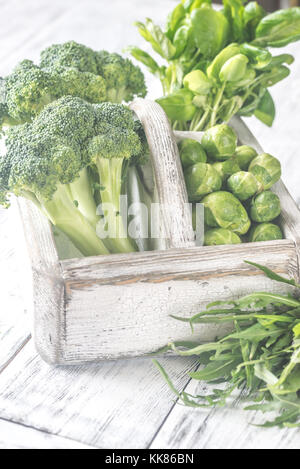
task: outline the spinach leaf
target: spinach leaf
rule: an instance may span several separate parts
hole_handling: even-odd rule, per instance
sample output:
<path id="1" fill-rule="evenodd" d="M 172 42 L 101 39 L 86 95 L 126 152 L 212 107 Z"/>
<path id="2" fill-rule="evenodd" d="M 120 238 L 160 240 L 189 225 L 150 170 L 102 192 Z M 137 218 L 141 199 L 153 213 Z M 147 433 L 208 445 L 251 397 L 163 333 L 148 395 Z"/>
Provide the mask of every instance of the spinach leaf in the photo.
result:
<path id="1" fill-rule="evenodd" d="M 268 15 L 261 20 L 256 29 L 256 36 L 254 43 L 260 45 L 272 47 L 282 47 L 292 42 L 294 42 L 300 39 L 300 7 L 296 7 L 285 10 L 280 10 Z"/>

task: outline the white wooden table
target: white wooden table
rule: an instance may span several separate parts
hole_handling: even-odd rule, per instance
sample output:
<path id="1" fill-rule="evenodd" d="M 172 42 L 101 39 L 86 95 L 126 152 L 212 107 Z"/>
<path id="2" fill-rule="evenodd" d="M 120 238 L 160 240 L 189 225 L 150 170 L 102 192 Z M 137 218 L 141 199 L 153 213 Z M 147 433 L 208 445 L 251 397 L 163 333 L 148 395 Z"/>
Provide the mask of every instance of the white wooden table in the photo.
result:
<path id="1" fill-rule="evenodd" d="M 20 230 L 14 209 L 0 211 L 0 448 L 68 449 L 115 448 L 170 448 L 175 449 L 212 448 L 279 448 L 300 449 L 300 439 L 298 430 L 260 430 L 248 424 L 261 419 L 259 415 L 243 412 L 237 395 L 231 407 L 207 411 L 187 409 L 177 404 L 172 394 L 149 359 L 109 362 L 96 366 L 69 368 L 54 368 L 44 364 L 34 350 L 30 334 L 31 316 L 25 301 L 28 290 L 28 277 L 23 260 L 24 247 L 19 235 Z M 37 58 L 39 50 L 53 43 L 73 39 L 98 49 L 121 51 L 125 45 L 142 43 L 132 23 L 149 16 L 160 22 L 175 3 L 174 0 L 63 0 L 9 0 L 0 0 L 0 76 L 8 73 L 17 61 L 26 58 Z M 299 165 L 300 73 L 300 45 L 294 44 L 286 48 L 297 57 L 298 62 L 292 66 L 294 76 L 275 87 L 273 94 L 280 114 L 271 130 L 252 119 L 248 120 L 249 126 L 267 151 L 279 157 L 283 164 L 284 179 L 293 196 L 300 203 Z M 194 360 L 170 358 L 162 360 L 178 388 L 194 392 L 195 384 L 189 382 L 186 372 L 195 366 Z M 160 94 L 160 86 L 148 75 L 150 98 Z"/>

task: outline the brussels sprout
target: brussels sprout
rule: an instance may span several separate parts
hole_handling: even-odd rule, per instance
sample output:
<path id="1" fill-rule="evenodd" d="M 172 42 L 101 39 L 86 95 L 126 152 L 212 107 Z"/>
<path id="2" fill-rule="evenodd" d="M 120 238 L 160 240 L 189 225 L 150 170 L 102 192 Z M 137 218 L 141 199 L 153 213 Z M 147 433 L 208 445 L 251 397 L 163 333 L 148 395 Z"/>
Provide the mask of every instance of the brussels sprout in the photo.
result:
<path id="1" fill-rule="evenodd" d="M 189 199 L 191 201 L 200 201 L 203 196 L 215 191 L 219 191 L 222 185 L 222 181 L 220 176 L 216 170 L 209 164 L 202 163 L 198 163 L 194 165 L 187 168 L 185 172 L 185 178 Z"/>
<path id="2" fill-rule="evenodd" d="M 245 55 L 241 54 L 237 54 L 225 62 L 220 71 L 219 77 L 222 82 L 238 82 L 242 80 L 246 74 L 247 69 L 247 65 L 249 61 Z"/>
<path id="3" fill-rule="evenodd" d="M 265 241 L 278 240 L 283 239 L 283 235 L 281 230 L 277 225 L 270 223 L 263 223 L 253 227 L 250 232 L 249 241 L 252 242 L 260 242 Z"/>
<path id="4" fill-rule="evenodd" d="M 259 185 L 254 175 L 249 172 L 241 171 L 234 174 L 229 178 L 227 183 L 229 189 L 239 200 L 244 201 L 248 199 L 257 193 L 259 188 Z"/>
<path id="5" fill-rule="evenodd" d="M 240 171 L 240 168 L 236 159 L 232 158 L 223 162 L 217 162 L 213 164 L 213 166 L 218 172 L 223 182 L 228 179 L 228 177 L 235 173 Z"/>
<path id="6" fill-rule="evenodd" d="M 208 195 L 202 200 L 205 208 L 205 221 L 206 225 L 213 228 L 218 227 L 229 229 L 237 233 L 242 235 L 247 233 L 251 225 L 247 212 L 239 200 L 231 193 L 223 191 L 219 191 Z"/>
<path id="7" fill-rule="evenodd" d="M 258 156 L 257 152 L 252 148 L 250 146 L 244 145 L 242 146 L 237 147 L 236 154 L 237 160 L 239 165 L 242 170 L 248 170 L 250 164 L 255 157 Z"/>
<path id="8" fill-rule="evenodd" d="M 267 153 L 263 153 L 255 158 L 251 163 L 249 167 L 249 171 L 253 174 L 261 185 L 261 188 L 264 190 L 270 189 L 281 177 L 281 165 L 279 161 L 274 157 Z"/>
<path id="9" fill-rule="evenodd" d="M 240 238 L 237 234 L 230 230 L 221 228 L 215 228 L 217 229 L 212 229 L 207 231 L 205 234 L 204 245 L 208 246 L 221 245 L 237 244 L 241 244 L 242 242 Z"/>
<path id="10" fill-rule="evenodd" d="M 195 70 L 186 75 L 183 82 L 184 86 L 196 94 L 202 95 L 206 95 L 209 94 L 210 90 L 211 90 L 212 84 L 206 75 L 200 70 Z"/>
<path id="11" fill-rule="evenodd" d="M 234 154 L 236 150 L 237 142 L 237 137 L 233 130 L 229 126 L 225 124 L 221 124 L 213 127 L 208 130 L 204 132 L 202 140 L 202 145 L 210 158 L 222 161 L 231 158 Z"/>
<path id="12" fill-rule="evenodd" d="M 269 222 L 273 220 L 279 216 L 281 212 L 281 206 L 279 197 L 271 191 L 265 191 L 255 197 L 252 201 L 250 211 L 250 215 L 252 220 L 256 222 Z"/>
<path id="13" fill-rule="evenodd" d="M 201 144 L 194 140 L 190 139 L 186 139 L 180 142 L 179 147 L 180 155 L 183 168 L 186 168 L 193 165 L 197 163 L 206 163 L 207 159 L 207 156 Z"/>

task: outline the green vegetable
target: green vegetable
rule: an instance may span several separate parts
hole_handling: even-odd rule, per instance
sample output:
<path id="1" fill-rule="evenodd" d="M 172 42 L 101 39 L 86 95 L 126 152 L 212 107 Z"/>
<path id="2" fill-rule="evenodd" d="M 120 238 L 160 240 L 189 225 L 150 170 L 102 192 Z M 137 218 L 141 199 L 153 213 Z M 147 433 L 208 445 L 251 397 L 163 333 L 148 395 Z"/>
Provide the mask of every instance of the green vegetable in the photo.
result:
<path id="1" fill-rule="evenodd" d="M 194 9 L 191 14 L 192 33 L 195 44 L 205 58 L 213 58 L 227 43 L 229 36 L 229 25 L 227 20 L 221 12 L 214 10 L 209 4 L 204 4 L 198 9 Z"/>
<path id="2" fill-rule="evenodd" d="M 0 122 L 10 125 L 30 122 L 46 105 L 55 100 L 66 95 L 76 96 L 92 103 L 98 103 L 109 101 L 120 103 L 124 101 L 130 101 L 136 96 L 145 97 L 146 89 L 144 77 L 140 69 L 132 64 L 130 60 L 122 58 L 119 54 L 113 54 L 103 51 L 97 52 L 83 45 L 72 41 L 62 44 L 54 45 L 42 51 L 40 65 L 38 66 L 27 60 L 22 61 L 14 70 L 12 74 L 1 80 L 0 105 Z"/>
<path id="3" fill-rule="evenodd" d="M 233 130 L 229 126 L 222 124 L 209 129 L 204 134 L 202 140 L 202 145 L 208 156 L 214 159 L 219 160 L 223 160 L 231 158 L 235 154 L 237 143 L 237 137 Z"/>
<path id="4" fill-rule="evenodd" d="M 227 180 L 229 176 L 236 173 L 240 171 L 240 167 L 236 158 L 232 158 L 227 160 L 223 162 L 217 162 L 213 164 L 213 166 L 218 172 L 223 182 Z"/>
<path id="5" fill-rule="evenodd" d="M 170 118 L 174 129 L 197 131 L 204 131 L 216 125 L 229 122 L 234 115 L 255 116 L 267 125 L 271 126 L 275 117 L 275 106 L 267 89 L 287 77 L 290 73 L 289 65 L 293 62 L 293 57 L 288 54 L 273 56 L 270 47 L 280 47 L 300 39 L 300 7 L 282 10 L 269 14 L 256 2 L 250 2 L 246 6 L 242 0 L 223 0 L 224 9 L 218 11 L 213 8 L 210 1 L 187 1 L 175 7 L 168 19 L 165 33 L 150 20 L 138 24 L 141 35 L 151 44 L 154 51 L 162 56 L 164 63 L 161 67 L 148 53 L 136 48 L 132 49 L 133 56 L 147 66 L 150 71 L 161 80 L 164 96 L 158 100 Z M 178 92 L 184 88 L 193 93 L 183 98 Z"/>
<path id="6" fill-rule="evenodd" d="M 247 70 L 248 58 L 242 54 L 238 54 L 233 57 L 227 60 L 221 69 L 219 75 L 221 82 L 238 82 L 242 80 L 245 76 Z"/>
<path id="7" fill-rule="evenodd" d="M 197 324 L 218 324 L 225 323 L 232 324 L 233 331 L 223 338 L 209 344 L 187 343 L 171 343 L 164 350 L 170 350 L 183 357 L 198 356 L 198 370 L 188 375 L 193 379 L 205 382 L 208 392 L 194 396 L 184 391 L 177 391 L 163 367 L 154 360 L 162 375 L 180 402 L 187 406 L 208 408 L 218 406 L 225 406 L 237 390 L 242 391 L 242 398 L 247 404 L 246 410 L 270 413 L 262 427 L 297 428 L 300 424 L 300 401 L 299 397 L 300 385 L 300 320 L 299 316 L 300 302 L 290 294 L 280 295 L 264 292 L 250 293 L 245 297 L 214 303 L 190 318 L 174 317 L 176 319 L 190 324 L 192 328 Z M 299 288 L 294 280 L 289 280 L 261 265 L 248 262 L 251 266 L 264 272 L 271 280 Z"/>
<path id="8" fill-rule="evenodd" d="M 281 212 L 281 206 L 279 197 L 274 193 L 270 191 L 265 191 L 258 195 L 252 200 L 250 212 L 251 219 L 256 222 L 262 223 L 263 222 L 269 222 L 273 220 L 279 216 Z"/>
<path id="9" fill-rule="evenodd" d="M 246 145 L 241 146 L 237 147 L 236 152 L 236 156 L 240 169 L 247 171 L 252 160 L 257 156 L 258 156 L 256 151 L 251 147 Z"/>
<path id="10" fill-rule="evenodd" d="M 216 228 L 218 229 L 212 229 L 208 230 L 205 234 L 204 245 L 206 246 L 225 245 L 238 244 L 242 243 L 241 239 L 240 238 L 237 234 L 230 230 L 221 228 Z"/>
<path id="11" fill-rule="evenodd" d="M 247 233 L 251 224 L 247 212 L 239 200 L 231 193 L 224 191 L 219 191 L 207 195 L 202 201 L 205 208 L 205 222 L 208 227 L 218 227 L 228 229 L 238 234 L 242 235 Z"/>
<path id="12" fill-rule="evenodd" d="M 192 92 L 186 89 L 181 89 L 175 92 L 170 96 L 162 97 L 156 101 L 162 106 L 169 118 L 175 121 L 187 121 L 192 120 L 196 112 L 196 109 L 193 103 L 194 96 Z"/>
<path id="13" fill-rule="evenodd" d="M 279 161 L 274 157 L 267 153 L 263 153 L 255 158 L 251 163 L 249 167 L 249 171 L 253 174 L 260 184 L 263 190 L 268 190 L 280 179 L 281 175 L 281 165 Z"/>
<path id="14" fill-rule="evenodd" d="M 239 171 L 230 177 L 227 182 L 228 188 L 239 200 L 244 201 L 256 194 L 259 188 L 259 185 L 255 177 L 251 173 L 243 171 Z"/>
<path id="15" fill-rule="evenodd" d="M 282 47 L 292 42 L 294 42 L 300 39 L 300 8 L 291 8 L 286 10 L 280 10 L 268 15 L 261 20 L 256 29 L 256 36 L 255 43 L 265 46 L 276 47 Z"/>
<path id="16" fill-rule="evenodd" d="M 212 165 L 203 163 L 198 163 L 187 168 L 184 174 L 190 202 L 191 201 L 200 201 L 203 196 L 212 192 L 220 190 L 222 185 L 222 180 L 219 174 Z"/>
<path id="17" fill-rule="evenodd" d="M 267 89 L 260 101 L 254 113 L 257 118 L 262 122 L 267 125 L 271 127 L 274 121 L 275 117 L 275 105 L 271 95 Z"/>
<path id="18" fill-rule="evenodd" d="M 32 122 L 13 127 L 8 131 L 6 144 L 8 153 L 0 161 L 0 201 L 2 205 L 9 205 L 8 197 L 11 193 L 31 200 L 48 217 L 51 222 L 65 233 L 85 256 L 104 254 L 111 252 L 130 252 L 136 250 L 134 242 L 128 238 L 120 213 L 120 196 L 128 162 L 136 164 L 144 158 L 145 148 L 140 122 L 135 121 L 130 110 L 119 104 L 105 103 L 94 105 L 88 103 L 79 98 L 68 96 L 55 101 L 44 108 Z M 107 213 L 100 214 L 96 207 L 99 194 L 103 203 L 109 203 L 111 210 Z M 98 232 L 107 224 L 116 233 L 103 241 Z"/>
<path id="19" fill-rule="evenodd" d="M 255 227 L 254 226 L 250 232 L 249 238 L 250 242 L 258 242 L 275 240 L 279 240 L 283 239 L 283 235 L 281 229 L 277 225 L 270 223 L 261 223 Z"/>
<path id="20" fill-rule="evenodd" d="M 181 160 L 184 169 L 197 163 L 206 163 L 207 159 L 207 156 L 201 144 L 194 140 L 186 139 L 179 143 L 179 148 Z"/>

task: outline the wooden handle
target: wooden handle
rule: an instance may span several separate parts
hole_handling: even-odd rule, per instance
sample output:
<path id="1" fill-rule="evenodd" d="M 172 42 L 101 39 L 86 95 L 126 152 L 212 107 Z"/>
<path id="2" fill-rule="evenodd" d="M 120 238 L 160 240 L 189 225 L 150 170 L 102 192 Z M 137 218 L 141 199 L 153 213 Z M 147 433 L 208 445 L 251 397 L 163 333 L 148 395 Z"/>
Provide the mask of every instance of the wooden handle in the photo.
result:
<path id="1" fill-rule="evenodd" d="M 150 149 L 152 163 L 158 196 L 158 200 L 161 205 L 161 215 L 164 235 L 166 239 L 166 249 L 190 247 L 195 245 L 191 214 L 188 208 L 188 197 L 186 188 L 178 149 L 175 138 L 167 117 L 162 108 L 156 103 L 150 100 L 136 99 L 130 106 L 140 120 L 144 128 Z"/>

